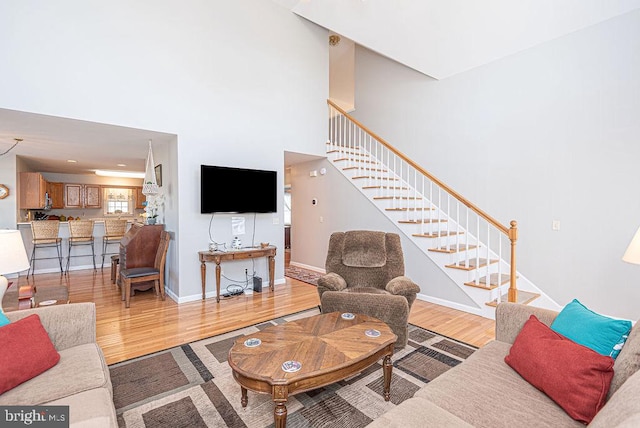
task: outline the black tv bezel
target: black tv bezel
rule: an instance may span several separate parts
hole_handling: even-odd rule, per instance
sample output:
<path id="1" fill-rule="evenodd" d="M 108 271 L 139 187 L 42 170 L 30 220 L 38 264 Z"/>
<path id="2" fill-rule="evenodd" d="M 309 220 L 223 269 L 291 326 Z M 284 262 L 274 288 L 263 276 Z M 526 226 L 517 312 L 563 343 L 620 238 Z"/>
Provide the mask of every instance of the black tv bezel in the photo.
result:
<path id="1" fill-rule="evenodd" d="M 200 214 L 231 213 L 277 213 L 277 171 L 273 170 L 246 168 L 232 167 L 215 165 L 201 164 L 200 175 L 201 194 L 200 199 Z M 225 204 L 216 198 L 216 190 L 213 186 L 212 178 L 208 178 L 205 183 L 205 169 L 221 172 L 232 173 L 238 175 L 233 181 L 242 186 L 247 186 L 240 188 L 234 187 L 238 193 L 248 193 L 267 190 L 269 195 L 273 195 L 273 200 L 269 202 L 268 206 L 264 204 L 267 199 L 253 200 L 255 204 L 256 201 L 263 202 L 257 205 L 248 204 L 244 205 L 238 203 L 238 199 L 234 199 L 234 203 L 229 204 L 228 199 Z M 268 183 L 261 180 L 257 182 L 250 179 L 256 179 L 256 175 L 270 176 Z M 256 185 L 269 184 L 268 190 L 264 187 L 256 189 Z M 206 189 L 213 189 L 211 194 L 207 196 Z"/>

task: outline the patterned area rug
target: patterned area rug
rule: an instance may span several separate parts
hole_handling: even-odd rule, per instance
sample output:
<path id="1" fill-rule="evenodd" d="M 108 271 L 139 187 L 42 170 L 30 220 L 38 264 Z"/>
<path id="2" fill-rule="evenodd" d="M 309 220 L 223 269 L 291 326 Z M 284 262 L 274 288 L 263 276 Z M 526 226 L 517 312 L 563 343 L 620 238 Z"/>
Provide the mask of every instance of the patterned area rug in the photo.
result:
<path id="1" fill-rule="evenodd" d="M 317 280 L 322 274 L 314 271 L 301 268 L 294 266 L 285 267 L 285 276 L 288 277 L 299 280 L 306 283 L 312 284 L 317 286 Z"/>
<path id="2" fill-rule="evenodd" d="M 274 426 L 273 417 L 274 405 L 269 395 L 248 392 L 248 406 L 242 409 L 240 402 L 240 387 L 233 379 L 227 361 L 227 355 L 236 338 L 258 331 L 272 325 L 317 314 L 317 308 L 142 357 L 111 365 L 110 369 L 119 426 L 131 428 L 230 427 L 262 428 Z M 394 354 L 390 402 L 383 400 L 383 377 L 381 364 L 376 364 L 358 375 L 328 386 L 289 397 L 287 427 L 343 427 L 356 428 L 365 426 L 386 411 L 412 396 L 420 387 L 470 356 L 477 348 L 436 334 L 410 324 L 409 345 Z"/>

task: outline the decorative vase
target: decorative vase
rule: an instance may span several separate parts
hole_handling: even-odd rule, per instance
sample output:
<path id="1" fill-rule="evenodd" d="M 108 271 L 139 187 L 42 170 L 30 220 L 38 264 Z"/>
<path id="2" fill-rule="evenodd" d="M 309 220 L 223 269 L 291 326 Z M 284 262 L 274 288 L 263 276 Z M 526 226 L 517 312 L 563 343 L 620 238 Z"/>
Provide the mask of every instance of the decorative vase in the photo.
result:
<path id="1" fill-rule="evenodd" d="M 156 224 L 156 218 L 147 218 L 147 223 L 148 225 L 152 225 Z"/>

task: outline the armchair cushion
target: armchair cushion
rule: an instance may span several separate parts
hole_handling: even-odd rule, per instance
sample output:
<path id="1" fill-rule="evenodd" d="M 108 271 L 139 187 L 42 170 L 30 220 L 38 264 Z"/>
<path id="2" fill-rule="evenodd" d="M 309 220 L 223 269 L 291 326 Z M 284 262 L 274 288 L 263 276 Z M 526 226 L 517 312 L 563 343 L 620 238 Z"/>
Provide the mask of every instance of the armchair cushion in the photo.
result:
<path id="1" fill-rule="evenodd" d="M 368 268 L 385 266 L 387 260 L 385 244 L 385 233 L 374 231 L 358 231 L 358 233 L 346 233 L 344 237 L 342 253 L 342 261 L 345 266 L 352 267 L 363 267 Z"/>

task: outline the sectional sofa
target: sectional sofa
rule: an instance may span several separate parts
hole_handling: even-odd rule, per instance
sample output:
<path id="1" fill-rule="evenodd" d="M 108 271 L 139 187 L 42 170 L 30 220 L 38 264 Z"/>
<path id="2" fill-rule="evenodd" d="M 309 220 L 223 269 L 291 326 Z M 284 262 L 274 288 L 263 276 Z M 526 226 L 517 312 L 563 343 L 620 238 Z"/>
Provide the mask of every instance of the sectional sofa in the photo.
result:
<path id="1" fill-rule="evenodd" d="M 410 398 L 369 424 L 367 428 L 446 427 L 506 427 L 578 427 L 586 425 L 569 416 L 567 412 L 546 394 L 532 385 L 504 361 L 523 327 L 533 314 L 543 324 L 550 327 L 558 313 L 549 310 L 511 303 L 500 303 L 496 312 L 496 339 L 475 352 L 464 362 L 434 379 Z M 609 388 L 603 388 L 606 401 L 587 426 L 595 428 L 640 427 L 640 328 L 636 324 L 631 330 L 624 346 L 613 364 L 613 373 Z M 570 368 L 581 364 L 581 359 L 577 359 L 566 366 Z M 549 373 L 548 377 L 562 375 L 562 373 Z M 555 359 L 552 353 L 550 359 Z"/>
<path id="2" fill-rule="evenodd" d="M 36 313 L 60 357 L 58 362 L 51 368 L 1 394 L 0 395 L 0 406 L 14 405 L 21 406 L 50 405 L 69 406 L 69 427 L 105 428 L 118 426 L 114 404 L 109 370 L 102 352 L 96 341 L 96 311 L 94 303 L 72 303 L 5 313 L 12 324 Z M 40 340 L 33 335 L 29 347 Z M 15 354 L 16 359 L 21 358 L 19 349 Z M 30 354 L 38 353 L 31 349 Z"/>

